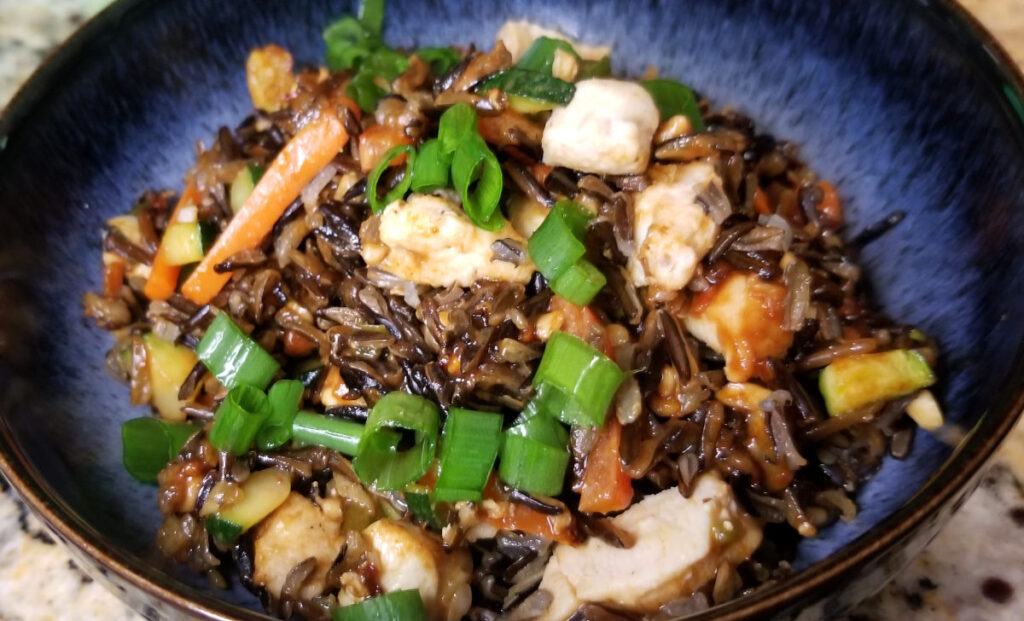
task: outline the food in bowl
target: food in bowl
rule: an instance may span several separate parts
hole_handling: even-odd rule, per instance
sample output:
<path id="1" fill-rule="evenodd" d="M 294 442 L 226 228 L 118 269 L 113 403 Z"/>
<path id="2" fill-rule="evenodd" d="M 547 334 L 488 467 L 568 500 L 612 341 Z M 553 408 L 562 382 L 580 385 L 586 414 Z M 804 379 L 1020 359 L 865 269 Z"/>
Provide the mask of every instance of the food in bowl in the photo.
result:
<path id="1" fill-rule="evenodd" d="M 793 145 L 762 133 L 735 110 L 714 111 L 682 83 L 648 74 L 639 80 L 611 78 L 611 48 L 585 46 L 526 22 L 507 22 L 490 51 L 451 47 L 396 51 L 380 41 L 383 2 L 367 1 L 360 12 L 326 28 L 327 66 L 296 71 L 290 53 L 272 45 L 252 51 L 245 69 L 255 113 L 201 149 L 180 193 L 146 191 L 129 213 L 111 219 L 103 234 L 103 291 L 85 297 L 85 312 L 117 338 L 106 365 L 154 415 L 125 421 L 122 430 L 125 466 L 134 477 L 158 485 L 160 551 L 220 584 L 237 575 L 275 614 L 308 618 L 544 619 L 677 616 L 737 597 L 786 575 L 796 542 L 839 519 L 856 519 L 855 491 L 886 457 L 906 455 L 916 427 L 938 428 L 943 415 L 931 391 L 939 352 L 929 336 L 876 312 L 863 287 L 856 251 L 899 221 L 893 217 L 845 241 L 839 192 L 801 162 Z"/>

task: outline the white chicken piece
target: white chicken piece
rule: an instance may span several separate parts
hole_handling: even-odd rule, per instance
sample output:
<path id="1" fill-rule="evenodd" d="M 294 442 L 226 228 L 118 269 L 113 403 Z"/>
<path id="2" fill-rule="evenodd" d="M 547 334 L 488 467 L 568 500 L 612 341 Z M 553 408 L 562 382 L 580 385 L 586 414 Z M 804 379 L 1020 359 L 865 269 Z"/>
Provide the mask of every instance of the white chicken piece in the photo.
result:
<path id="1" fill-rule="evenodd" d="M 712 186 L 720 192 L 722 183 L 712 165 L 702 162 L 680 166 L 657 166 L 652 172 L 654 183 L 639 193 L 634 202 L 634 232 L 635 254 L 629 258 L 628 267 L 634 284 L 639 286 L 652 285 L 667 291 L 676 291 L 685 287 L 692 277 L 697 265 L 712 247 L 719 232 L 718 224 L 706 213 L 698 198 Z"/>
<path id="2" fill-rule="evenodd" d="M 611 79 L 596 78 L 579 81 L 572 99 L 566 107 L 555 108 L 546 124 L 542 136 L 543 163 L 553 166 L 564 166 L 586 172 L 602 174 L 631 174 L 644 172 L 650 159 L 652 138 L 659 123 L 659 112 L 651 95 L 638 83 Z"/>
<path id="3" fill-rule="evenodd" d="M 275 597 L 279 597 L 288 575 L 295 566 L 311 557 L 315 559 L 315 568 L 298 593 L 299 598 L 310 598 L 318 596 L 324 591 L 326 575 L 342 548 L 345 538 L 341 530 L 342 511 L 340 501 L 336 498 L 322 499 L 319 507 L 302 495 L 292 492 L 285 502 L 259 524 L 254 532 L 254 564 L 253 581 L 262 585 Z"/>
<path id="4" fill-rule="evenodd" d="M 512 56 L 513 61 L 517 62 L 536 39 L 543 36 L 568 42 L 583 60 L 597 61 L 611 54 L 611 46 L 594 46 L 579 43 L 556 31 L 542 27 L 527 21 L 519 20 L 509 20 L 502 25 L 496 36 L 496 40 L 501 41 Z"/>
<path id="5" fill-rule="evenodd" d="M 409 589 L 418 589 L 430 617 L 442 621 L 454 621 L 463 617 L 469 610 L 472 596 L 470 584 L 472 562 L 466 549 L 457 549 L 446 553 L 439 539 L 427 533 L 421 528 L 406 522 L 384 519 L 373 523 L 363 531 L 363 536 L 376 555 L 379 584 L 385 592 Z"/>
<path id="6" fill-rule="evenodd" d="M 786 287 L 779 283 L 763 281 L 755 274 L 734 272 L 721 283 L 699 294 L 694 300 L 684 320 L 687 330 L 694 336 L 725 357 L 725 375 L 730 382 L 745 382 L 762 370 L 762 366 L 769 358 L 782 358 L 792 344 L 794 333 L 783 328 Z"/>
<path id="7" fill-rule="evenodd" d="M 469 219 L 458 204 L 442 196 L 413 193 L 407 200 L 398 200 L 388 205 L 380 216 L 367 219 L 360 230 L 361 254 L 367 265 L 377 267 L 408 281 L 438 287 L 446 287 L 454 284 L 467 287 L 477 280 L 486 279 L 527 284 L 536 268 L 527 256 L 518 264 L 496 259 L 492 246 L 498 240 L 509 239 L 525 248 L 526 240 L 507 223 L 500 231 L 492 232 L 477 227 Z"/>
<path id="8" fill-rule="evenodd" d="M 545 621 L 562 621 L 569 617 L 584 603 L 602 603 L 637 612 L 653 612 L 668 601 L 693 592 L 713 578 L 718 567 L 724 562 L 736 565 L 748 558 L 761 542 L 763 532 L 758 522 L 740 508 L 729 486 L 713 473 L 700 476 L 690 498 L 685 498 L 675 487 L 647 497 L 612 519 L 615 527 L 631 534 L 637 539 L 631 548 L 616 548 L 593 536 L 583 546 L 558 545 L 546 568 L 540 587 L 552 594 L 552 602 L 539 619 Z"/>

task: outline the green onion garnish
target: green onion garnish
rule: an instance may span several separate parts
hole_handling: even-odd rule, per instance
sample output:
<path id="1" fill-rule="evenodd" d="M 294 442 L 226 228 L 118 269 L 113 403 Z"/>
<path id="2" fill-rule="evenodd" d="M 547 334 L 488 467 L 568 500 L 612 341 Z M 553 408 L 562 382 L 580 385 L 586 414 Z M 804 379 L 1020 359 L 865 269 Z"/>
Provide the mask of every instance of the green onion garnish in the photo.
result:
<path id="1" fill-rule="evenodd" d="M 522 434 L 522 430 L 514 426 L 504 433 L 499 464 L 499 477 L 511 486 L 529 493 L 553 496 L 561 493 L 570 456 L 566 447 L 555 447 Z"/>
<path id="2" fill-rule="evenodd" d="M 384 491 L 399 490 L 422 476 L 429 468 L 435 454 L 439 424 L 439 411 L 437 405 L 424 398 L 404 392 L 391 392 L 382 397 L 372 409 L 368 417 L 365 430 L 358 444 L 358 452 L 353 462 L 355 472 L 363 483 Z M 412 448 L 400 449 L 402 431 L 413 432 Z"/>
<path id="3" fill-rule="evenodd" d="M 353 456 L 357 454 L 360 440 L 364 432 L 364 426 L 359 423 L 342 419 L 330 417 L 307 411 L 300 411 L 295 416 L 291 430 L 293 439 L 297 444 L 322 446 L 346 455 Z"/>
<path id="4" fill-rule="evenodd" d="M 230 389 L 242 384 L 250 385 L 260 390 L 265 389 L 279 369 L 279 365 L 275 359 L 242 331 L 231 319 L 225 311 L 217 315 L 196 347 L 196 354 L 212 374 L 226 387 Z"/>
<path id="5" fill-rule="evenodd" d="M 556 52 L 558 50 L 564 51 L 579 59 L 578 55 L 569 42 L 562 40 L 543 36 L 537 38 L 523 54 L 515 66 L 521 69 L 542 73 L 551 76 Z"/>
<path id="6" fill-rule="evenodd" d="M 379 38 L 382 31 L 385 8 L 385 0 L 363 0 L 359 9 L 358 14 L 359 21 L 368 32 Z"/>
<path id="7" fill-rule="evenodd" d="M 611 75 L 611 71 L 610 56 L 605 56 L 600 59 L 595 61 L 584 60 L 580 61 L 579 68 L 576 79 L 578 81 L 591 78 L 606 77 Z"/>
<path id="8" fill-rule="evenodd" d="M 370 598 L 358 603 L 343 607 L 334 609 L 331 614 L 334 621 L 379 621 L 383 620 L 408 621 L 429 621 L 429 617 L 426 612 L 419 591 L 415 589 L 396 591 Z"/>
<path id="9" fill-rule="evenodd" d="M 442 152 L 440 140 L 432 138 L 420 147 L 413 169 L 411 190 L 416 193 L 428 193 L 438 189 L 450 186 L 450 173 L 452 154 Z"/>
<path id="10" fill-rule="evenodd" d="M 453 407 L 449 410 L 441 440 L 440 469 L 434 493 L 435 500 L 451 502 L 461 500 L 479 501 L 500 448 L 503 417 L 499 414 L 482 412 Z"/>
<path id="11" fill-rule="evenodd" d="M 366 193 L 372 209 L 375 214 L 380 214 L 391 202 L 403 198 L 413 182 L 413 171 L 416 159 L 416 149 L 410 145 L 397 145 L 388 150 L 372 170 L 367 179 L 367 188 Z M 382 198 L 378 198 L 377 188 L 380 178 L 387 169 L 390 163 L 403 154 L 407 154 L 403 176 L 402 180 Z"/>
<path id="12" fill-rule="evenodd" d="M 570 334 L 558 331 L 552 334 L 548 341 L 538 369 L 533 379 L 533 386 L 547 385 L 563 393 L 574 401 L 578 408 L 566 408 L 558 416 L 564 423 L 598 427 L 603 426 L 608 408 L 625 375 L 615 362 L 582 340 Z"/>
<path id="13" fill-rule="evenodd" d="M 409 511 L 416 520 L 437 531 L 441 530 L 442 526 L 431 500 L 431 492 L 429 488 L 422 485 L 413 484 L 406 487 L 404 491 L 404 495 Z"/>
<path id="14" fill-rule="evenodd" d="M 476 111 L 466 103 L 457 103 L 446 110 L 440 117 L 438 131 L 438 139 L 443 153 L 450 154 L 454 153 L 458 146 L 464 142 L 478 135 Z"/>
<path id="15" fill-rule="evenodd" d="M 256 438 L 256 444 L 259 449 L 265 451 L 277 449 L 291 439 L 293 421 L 298 411 L 304 391 L 304 385 L 299 380 L 281 380 L 272 385 L 268 393 L 268 399 L 271 411 L 270 415 L 258 432 Z"/>
<path id="16" fill-rule="evenodd" d="M 706 127 L 701 116 L 696 98 L 692 90 L 683 84 L 671 80 L 661 79 L 653 79 L 639 82 L 652 96 L 663 120 L 667 119 L 680 114 L 686 116 L 690 121 L 695 131 L 704 131 Z"/>
<path id="17" fill-rule="evenodd" d="M 432 73 L 436 76 L 442 76 L 448 73 L 461 59 L 460 53 L 456 50 L 450 47 L 432 47 L 428 48 L 420 48 L 414 54 L 429 65 Z"/>
<path id="18" fill-rule="evenodd" d="M 141 482 L 156 483 L 158 474 L 179 452 L 187 440 L 201 428 L 197 425 L 186 423 L 177 423 L 164 421 L 154 418 L 144 417 L 129 420 L 122 424 L 121 431 L 123 458 L 123 464 L 128 473 Z"/>
<path id="19" fill-rule="evenodd" d="M 591 217 L 590 213 L 584 208 L 570 201 L 563 200 L 557 202 L 541 224 L 528 240 L 528 249 L 530 256 L 543 276 L 551 282 L 563 274 L 585 255 L 586 248 L 582 240 L 585 234 L 587 223 Z"/>
<path id="20" fill-rule="evenodd" d="M 468 217 L 476 226 L 489 231 L 498 231 L 504 226 L 505 220 L 498 207 L 503 187 L 503 173 L 496 157 L 479 135 L 475 136 L 459 144 L 453 155 L 451 173 L 454 186 L 462 201 L 463 209 Z"/>
<path id="21" fill-rule="evenodd" d="M 557 105 L 565 105 L 570 102 L 575 92 L 575 86 L 570 83 L 545 74 L 516 67 L 511 67 L 485 78 L 474 87 L 474 92 L 483 93 L 495 88 L 500 90 L 510 97 L 517 97 L 539 103 L 537 110 L 550 109 Z"/>
<path id="22" fill-rule="evenodd" d="M 550 282 L 550 287 L 556 294 L 577 305 L 584 306 L 588 304 L 606 284 L 607 280 L 597 267 L 585 259 L 580 259 L 559 276 Z"/>
<path id="23" fill-rule="evenodd" d="M 250 385 L 241 384 L 230 390 L 227 396 L 218 407 L 213 425 L 209 433 L 210 443 L 219 450 L 238 456 L 245 454 L 251 447 L 259 429 L 271 414 L 270 405 L 266 395 L 260 390 Z"/>

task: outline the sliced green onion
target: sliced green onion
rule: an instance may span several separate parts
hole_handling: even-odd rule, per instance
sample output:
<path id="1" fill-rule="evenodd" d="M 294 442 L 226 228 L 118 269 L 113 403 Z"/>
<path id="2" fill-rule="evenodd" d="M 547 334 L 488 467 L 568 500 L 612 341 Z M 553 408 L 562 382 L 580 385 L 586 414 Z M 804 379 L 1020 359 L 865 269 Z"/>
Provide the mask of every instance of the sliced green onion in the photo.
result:
<path id="1" fill-rule="evenodd" d="M 287 500 L 290 493 L 291 477 L 287 472 L 276 468 L 254 471 L 241 485 L 241 498 L 216 513 L 209 516 L 206 521 L 207 530 L 218 542 L 225 545 L 230 543 L 243 533 L 261 521 Z"/>
<path id="2" fill-rule="evenodd" d="M 350 81 L 346 89 L 346 94 L 355 101 L 362 111 L 367 112 L 375 111 L 378 101 L 388 95 L 388 91 L 377 83 L 377 76 L 367 72 L 358 72 Z"/>
<path id="3" fill-rule="evenodd" d="M 441 116 L 439 121 L 438 136 L 443 154 L 452 154 L 464 142 L 478 135 L 476 111 L 466 103 L 457 103 L 446 110 Z"/>
<path id="4" fill-rule="evenodd" d="M 248 336 L 234 323 L 226 312 L 221 312 L 214 319 L 196 348 L 196 354 L 212 374 L 226 387 L 231 389 L 241 384 L 247 384 L 261 390 L 267 386 L 279 369 L 279 365 L 275 359 Z"/>
<path id="5" fill-rule="evenodd" d="M 258 432 L 256 438 L 256 444 L 259 449 L 265 451 L 277 449 L 291 439 L 293 422 L 299 409 L 304 390 L 302 382 L 295 380 L 282 380 L 275 383 L 268 392 L 268 401 L 272 412 Z"/>
<path id="6" fill-rule="evenodd" d="M 706 127 L 701 116 L 696 98 L 692 90 L 688 87 L 678 82 L 664 79 L 653 79 L 639 82 L 652 96 L 663 120 L 679 115 L 684 115 L 689 119 L 695 131 L 704 131 Z"/>
<path id="7" fill-rule="evenodd" d="M 528 402 L 525 409 L 515 420 L 507 432 L 517 435 L 522 435 L 556 448 L 566 448 L 569 436 L 568 431 L 558 420 L 577 417 L 579 406 L 563 392 L 548 384 L 542 384 L 536 388 L 534 397 Z"/>
<path id="8" fill-rule="evenodd" d="M 351 16 L 343 18 L 332 23 L 324 30 L 323 37 L 326 47 L 326 61 L 328 68 L 332 71 L 355 68 L 364 59 L 372 54 L 377 44 L 376 38 L 366 28 L 362 22 Z"/>
<path id="9" fill-rule="evenodd" d="M 598 268 L 585 259 L 580 259 L 567 270 L 550 282 L 550 287 L 555 293 L 576 305 L 587 306 L 597 294 L 606 284 L 606 278 Z"/>
<path id="10" fill-rule="evenodd" d="M 586 226 L 591 216 L 586 209 L 570 201 L 563 200 L 556 203 L 544 220 L 528 240 L 528 251 L 538 270 L 551 282 L 565 273 L 585 255 L 586 248 L 582 240 L 585 234 Z"/>
<path id="11" fill-rule="evenodd" d="M 197 425 L 186 423 L 176 423 L 163 421 L 155 418 L 144 417 L 129 420 L 122 424 L 121 431 L 123 458 L 123 465 L 128 473 L 141 482 L 156 483 L 159 472 L 178 454 L 187 440 L 201 428 Z"/>
<path id="12" fill-rule="evenodd" d="M 365 29 L 376 37 L 380 37 L 382 31 L 385 8 L 385 0 L 363 0 L 359 9 L 358 17 Z"/>
<path id="13" fill-rule="evenodd" d="M 432 47 L 430 48 L 422 48 L 416 51 L 415 55 L 429 65 L 432 73 L 436 76 L 442 76 L 448 73 L 461 59 L 461 54 L 456 50 L 450 47 Z"/>
<path id="14" fill-rule="evenodd" d="M 595 61 L 585 60 L 580 61 L 579 68 L 577 75 L 577 81 L 591 78 L 606 77 L 611 75 L 611 71 L 610 56 L 605 56 L 600 59 Z"/>
<path id="15" fill-rule="evenodd" d="M 251 447 L 260 428 L 271 414 L 270 405 L 266 395 L 260 389 L 244 384 L 240 384 L 231 390 L 218 408 L 213 425 L 209 433 L 210 443 L 219 450 L 238 456 L 245 454 Z"/>
<path id="16" fill-rule="evenodd" d="M 430 621 L 424 606 L 419 591 L 415 589 L 396 591 L 364 600 L 358 603 L 335 609 L 331 612 L 333 621 L 380 621 L 384 620 L 405 621 Z"/>
<path id="17" fill-rule="evenodd" d="M 404 491 L 404 495 L 409 511 L 416 520 L 427 525 L 428 527 L 437 531 L 441 530 L 442 526 L 431 500 L 431 491 L 427 486 L 413 484 L 406 487 Z"/>
<path id="18" fill-rule="evenodd" d="M 437 139 L 431 139 L 420 147 L 412 173 L 412 179 L 411 190 L 416 193 L 426 193 L 450 186 L 450 172 L 452 155 L 444 153 L 441 148 L 441 142 Z"/>
<path id="19" fill-rule="evenodd" d="M 364 425 L 355 422 L 323 415 L 307 411 L 299 411 L 292 422 L 291 435 L 296 444 L 321 446 L 352 457 L 357 454 L 360 440 L 365 430 Z"/>
<path id="20" fill-rule="evenodd" d="M 537 72 L 551 76 L 556 52 L 560 50 L 569 53 L 578 59 L 578 55 L 569 42 L 562 40 L 543 36 L 537 38 L 523 54 L 516 65 L 520 69 Z"/>
<path id="21" fill-rule="evenodd" d="M 570 102 L 575 92 L 575 86 L 570 83 L 545 74 L 526 70 L 516 67 L 512 67 L 491 75 L 475 85 L 474 92 L 483 93 L 495 88 L 501 90 L 508 96 L 518 97 L 547 105 L 545 109 L 549 109 L 557 105 L 565 105 Z"/>
<path id="22" fill-rule="evenodd" d="M 538 369 L 533 379 L 533 386 L 547 384 L 571 398 L 579 408 L 566 411 L 559 417 L 564 423 L 599 427 L 603 426 L 608 408 L 619 386 L 625 378 L 625 374 L 615 362 L 579 338 L 564 332 L 559 331 L 552 334 L 548 341 Z"/>
<path id="23" fill-rule="evenodd" d="M 413 182 L 413 171 L 416 159 L 416 149 L 410 145 L 398 145 L 385 152 L 368 176 L 366 193 L 372 209 L 375 214 L 379 214 L 391 203 L 404 197 Z M 401 181 L 382 198 L 378 198 L 377 188 L 380 178 L 387 169 L 390 163 L 402 154 L 406 154 L 405 170 Z"/>
<path id="24" fill-rule="evenodd" d="M 498 207 L 503 187 L 503 173 L 496 157 L 478 134 L 458 145 L 453 157 L 451 173 L 454 187 L 460 196 L 465 213 L 475 225 L 489 231 L 498 231 L 504 226 L 505 220 Z"/>
<path id="25" fill-rule="evenodd" d="M 380 491 L 398 490 L 421 477 L 429 468 L 435 456 L 439 423 L 439 411 L 437 405 L 424 398 L 404 392 L 390 392 L 380 399 L 370 412 L 353 464 L 356 473 L 364 484 L 373 485 Z M 400 450 L 401 430 L 414 432 L 414 439 L 412 448 Z"/>
<path id="26" fill-rule="evenodd" d="M 472 500 L 479 501 L 500 448 L 503 418 L 500 414 L 476 411 L 453 407 L 449 410 L 441 440 L 440 470 L 435 488 L 435 500 L 442 501 Z"/>
<path id="27" fill-rule="evenodd" d="M 524 435 L 513 432 L 514 427 L 504 434 L 499 465 L 499 477 L 509 485 L 529 493 L 553 496 L 561 493 L 570 456 L 567 449 L 554 447 Z"/>

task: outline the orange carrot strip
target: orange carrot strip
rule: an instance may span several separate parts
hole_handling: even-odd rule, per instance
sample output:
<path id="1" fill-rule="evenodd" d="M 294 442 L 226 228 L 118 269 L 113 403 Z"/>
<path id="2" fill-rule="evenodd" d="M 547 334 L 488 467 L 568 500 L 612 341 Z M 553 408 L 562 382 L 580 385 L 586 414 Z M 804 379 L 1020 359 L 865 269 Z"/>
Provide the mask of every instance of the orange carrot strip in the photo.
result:
<path id="1" fill-rule="evenodd" d="M 374 169 L 380 158 L 390 149 L 399 145 L 414 145 L 413 139 L 406 136 L 402 128 L 377 124 L 372 126 L 358 136 L 358 151 L 361 170 L 366 173 Z M 395 166 L 404 165 L 407 155 L 403 154 L 389 162 L 389 166 Z"/>
<path id="2" fill-rule="evenodd" d="M 321 116 L 301 129 L 282 150 L 268 168 L 245 203 L 218 238 L 213 246 L 182 286 L 182 295 L 199 304 L 209 303 L 230 279 L 231 273 L 217 273 L 213 267 L 239 252 L 256 247 L 271 231 L 276 222 L 302 190 L 337 154 L 348 140 L 348 135 L 339 119 L 333 113 L 323 112 Z"/>
<path id="3" fill-rule="evenodd" d="M 114 299 L 118 297 L 122 286 L 124 277 L 126 270 L 126 262 L 122 259 L 118 259 L 104 265 L 103 270 L 103 296 L 108 299 Z"/>
<path id="4" fill-rule="evenodd" d="M 754 193 L 753 204 L 755 210 L 758 214 L 765 215 L 771 215 L 772 211 L 771 207 L 765 194 L 760 188 L 756 188 Z"/>
<path id="5" fill-rule="evenodd" d="M 181 266 L 168 264 L 164 256 L 163 242 L 161 243 L 155 256 L 151 269 L 151 273 L 144 286 L 143 291 L 147 298 L 151 300 L 165 300 L 173 294 L 176 288 Z M 195 184 L 190 182 L 185 188 L 172 212 L 169 222 L 175 222 L 181 209 L 185 206 L 198 204 L 200 197 Z"/>
<path id="6" fill-rule="evenodd" d="M 583 478 L 579 508 L 583 512 L 603 514 L 623 510 L 629 506 L 633 496 L 633 491 L 630 477 L 622 470 L 620 462 L 620 447 L 622 426 L 613 415 L 602 430 L 598 432 L 598 437 L 588 456 L 586 469 Z"/>

